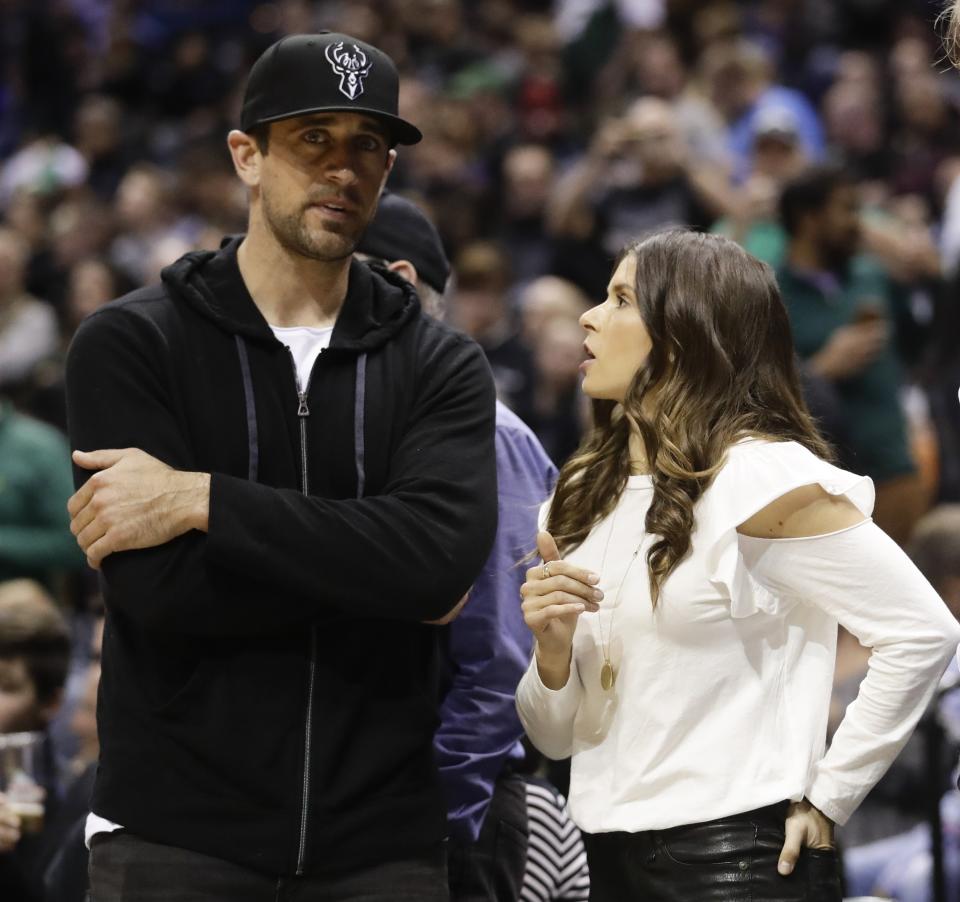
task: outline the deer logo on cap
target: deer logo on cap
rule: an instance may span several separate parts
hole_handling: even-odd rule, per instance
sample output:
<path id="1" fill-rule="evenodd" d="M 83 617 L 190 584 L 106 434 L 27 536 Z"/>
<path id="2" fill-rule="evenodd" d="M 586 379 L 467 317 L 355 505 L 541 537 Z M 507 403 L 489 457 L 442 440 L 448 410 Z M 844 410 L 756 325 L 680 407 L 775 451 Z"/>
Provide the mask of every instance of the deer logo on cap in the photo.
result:
<path id="1" fill-rule="evenodd" d="M 342 41 L 334 45 L 328 45 L 325 52 L 326 57 L 334 72 L 340 76 L 339 90 L 350 100 L 355 100 L 363 91 L 363 80 L 371 71 L 373 65 L 368 63 L 366 55 L 355 43 L 353 46 L 355 53 L 346 52 Z"/>

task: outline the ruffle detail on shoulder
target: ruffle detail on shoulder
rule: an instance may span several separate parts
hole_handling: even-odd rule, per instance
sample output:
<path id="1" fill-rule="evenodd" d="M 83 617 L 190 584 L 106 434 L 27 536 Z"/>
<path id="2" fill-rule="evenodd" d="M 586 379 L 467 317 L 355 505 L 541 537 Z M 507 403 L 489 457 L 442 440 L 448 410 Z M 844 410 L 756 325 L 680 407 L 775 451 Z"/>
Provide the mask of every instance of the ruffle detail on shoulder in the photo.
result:
<path id="1" fill-rule="evenodd" d="M 799 487 L 818 484 L 829 494 L 846 496 L 866 518 L 872 514 L 875 497 L 872 479 L 840 469 L 821 459 L 798 443 L 746 440 L 729 449 L 727 461 L 698 504 L 696 514 L 696 542 L 706 550 L 708 572 L 711 583 L 729 599 L 731 617 L 744 618 L 759 613 L 774 615 L 783 614 L 795 601 L 773 593 L 754 578 L 743 561 L 739 545 L 738 526 L 780 497 Z"/>

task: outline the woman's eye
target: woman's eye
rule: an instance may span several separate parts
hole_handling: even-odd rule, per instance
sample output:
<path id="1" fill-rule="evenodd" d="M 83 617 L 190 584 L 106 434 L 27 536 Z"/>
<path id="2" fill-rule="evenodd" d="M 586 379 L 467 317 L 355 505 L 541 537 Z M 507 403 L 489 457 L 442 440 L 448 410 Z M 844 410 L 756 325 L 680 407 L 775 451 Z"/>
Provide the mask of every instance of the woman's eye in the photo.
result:
<path id="1" fill-rule="evenodd" d="M 624 297 L 620 296 L 616 296 L 616 303 L 617 309 L 629 305 L 629 303 Z"/>
<path id="2" fill-rule="evenodd" d="M 325 135 L 321 132 L 312 131 L 305 133 L 304 138 L 308 143 L 317 144 L 323 142 Z"/>

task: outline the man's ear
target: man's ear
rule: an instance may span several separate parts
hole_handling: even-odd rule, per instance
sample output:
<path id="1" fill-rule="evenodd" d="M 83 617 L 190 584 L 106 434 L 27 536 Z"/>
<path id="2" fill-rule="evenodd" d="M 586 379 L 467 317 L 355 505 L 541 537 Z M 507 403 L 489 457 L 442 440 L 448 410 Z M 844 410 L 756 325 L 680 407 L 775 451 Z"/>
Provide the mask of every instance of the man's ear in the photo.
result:
<path id="1" fill-rule="evenodd" d="M 387 180 L 397 159 L 397 152 L 394 148 L 388 151 L 384 173 L 381 182 L 380 191 L 382 192 L 385 186 Z"/>
<path id="2" fill-rule="evenodd" d="M 235 129 L 230 131 L 227 137 L 227 142 L 235 170 L 237 174 L 247 187 L 252 188 L 259 184 L 260 174 L 260 166 L 262 157 L 255 139 L 250 135 L 242 131 Z"/>
<path id="3" fill-rule="evenodd" d="M 389 263 L 387 267 L 389 271 L 396 273 L 416 287 L 418 284 L 418 274 L 414 265 L 409 260 L 401 259 Z"/>

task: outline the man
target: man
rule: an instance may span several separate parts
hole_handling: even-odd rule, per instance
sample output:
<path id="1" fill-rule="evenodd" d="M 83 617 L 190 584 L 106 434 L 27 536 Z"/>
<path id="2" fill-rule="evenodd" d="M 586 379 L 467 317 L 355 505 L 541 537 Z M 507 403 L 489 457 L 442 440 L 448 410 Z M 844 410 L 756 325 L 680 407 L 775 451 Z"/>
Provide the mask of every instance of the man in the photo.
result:
<path id="1" fill-rule="evenodd" d="M 793 121 L 799 146 L 805 156 L 814 161 L 824 157 L 825 143 L 822 126 L 816 109 L 803 93 L 775 82 L 775 69 L 767 53 L 760 45 L 743 40 L 718 42 L 704 53 L 700 66 L 703 83 L 709 86 L 709 98 L 726 122 L 728 149 L 732 158 L 734 179 L 739 183 L 745 180 L 751 169 L 751 160 L 757 121 L 775 111 L 789 116 Z"/>
<path id="2" fill-rule="evenodd" d="M 605 291 L 611 261 L 631 239 L 668 226 L 685 225 L 702 230 L 734 208 L 724 173 L 708 166 L 694 165 L 674 107 L 662 99 L 647 96 L 633 102 L 622 117 L 609 117 L 602 122 L 586 154 L 559 180 L 550 209 L 550 227 L 555 237 L 571 244 L 556 261 L 553 272 L 574 281 L 591 296 L 598 297 Z"/>
<path id="3" fill-rule="evenodd" d="M 69 453 L 64 436 L 51 426 L 17 412 L 0 388 L 0 581 L 22 578 L 36 579 L 50 586 L 69 572 L 78 570 L 83 564 L 83 558 L 70 532 L 65 505 L 72 489 Z"/>
<path id="4" fill-rule="evenodd" d="M 898 397 L 903 379 L 891 329 L 906 308 L 887 275 L 874 260 L 858 253 L 861 234 L 857 189 L 851 178 L 839 167 L 817 166 L 802 173 L 787 183 L 780 199 L 780 214 L 788 239 L 786 261 L 778 272 L 778 280 L 791 320 L 796 348 L 811 374 L 833 388 L 844 421 L 846 442 L 841 452 L 849 469 L 869 475 L 876 483 L 877 497 L 874 519 L 896 542 L 905 543 L 917 518 L 923 513 L 925 501 L 909 448 L 905 420 Z"/>
<path id="5" fill-rule="evenodd" d="M 531 655 L 531 637 L 523 622 L 519 601 L 524 568 L 516 566 L 530 549 L 536 533 L 538 507 L 551 491 L 557 471 L 531 430 L 503 404 L 496 402 L 496 450 L 499 520 L 493 551 L 471 589 L 469 605 L 444 631 L 442 655 L 443 667 L 440 721 L 434 744 L 447 804 L 450 837 L 449 882 L 453 902 L 509 902 L 521 897 L 527 854 L 526 782 L 512 769 L 525 756 L 520 740 L 524 732 L 515 709 L 514 693 Z M 451 270 L 435 227 L 415 205 L 396 194 L 383 196 L 375 217 L 359 245 L 359 251 L 383 263 L 415 285 L 426 310 L 439 317 Z"/>
<path id="6" fill-rule="evenodd" d="M 99 708 L 101 756 L 89 825 L 92 902 L 142 899 L 163 884 L 166 900 L 446 900 L 445 817 L 430 743 L 436 722 L 435 630 L 421 622 L 443 617 L 472 584 L 489 550 L 496 522 L 492 379 L 480 351 L 471 341 L 423 315 L 413 289 L 396 275 L 375 273 L 352 257 L 396 157 L 395 144 L 419 141 L 420 132 L 397 115 L 398 74 L 389 56 L 347 35 L 328 33 L 286 37 L 267 50 L 250 71 L 239 129 L 227 138 L 236 171 L 250 192 L 248 232 L 216 252 L 189 254 L 163 272 L 163 285 L 142 289 L 96 312 L 78 331 L 67 362 L 68 410 L 77 466 L 96 472 L 71 499 L 72 527 L 92 566 L 102 568 L 106 615 Z"/>
<path id="7" fill-rule="evenodd" d="M 25 579 L 0 582 L 0 734 L 36 732 L 46 735 L 47 728 L 60 706 L 70 660 L 70 633 L 67 623 L 53 602 L 38 583 Z M 34 775 L 43 789 L 44 813 L 42 825 L 38 830 L 23 822 L 5 794 L 0 793 L 0 898 L 28 902 L 39 902 L 43 897 L 44 871 L 62 835 L 57 818 L 61 792 L 54 752 L 47 736 L 40 747 Z"/>
<path id="8" fill-rule="evenodd" d="M 452 323 L 476 341 L 482 347 L 492 370 L 499 397 L 523 420 L 529 421 L 533 413 L 533 395 L 536 372 L 531 350 L 522 341 L 508 298 L 508 292 L 513 281 L 506 253 L 499 245 L 484 240 L 468 243 L 458 254 L 455 262 L 456 276 L 455 290 L 451 292 L 449 318 Z"/>

